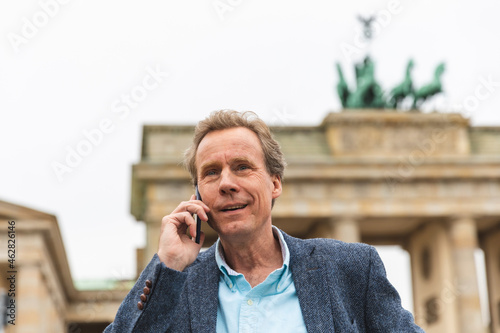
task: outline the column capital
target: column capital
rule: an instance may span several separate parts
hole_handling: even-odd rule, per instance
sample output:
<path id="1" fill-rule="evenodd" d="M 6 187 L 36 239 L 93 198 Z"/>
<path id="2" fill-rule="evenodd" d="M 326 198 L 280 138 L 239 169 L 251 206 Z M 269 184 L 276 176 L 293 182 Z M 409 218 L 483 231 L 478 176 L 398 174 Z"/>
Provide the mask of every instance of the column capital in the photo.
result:
<path id="1" fill-rule="evenodd" d="M 444 221 L 449 225 L 459 222 L 471 221 L 475 223 L 477 221 L 478 217 L 477 215 L 473 214 L 452 214 L 454 215 L 449 215 Z"/>
<path id="2" fill-rule="evenodd" d="M 478 245 L 478 239 L 476 221 L 473 217 L 466 215 L 459 215 L 449 221 L 448 225 L 449 229 L 449 232 L 453 246 L 460 248 L 476 248 Z"/>
<path id="3" fill-rule="evenodd" d="M 347 242 L 360 242 L 361 240 L 360 232 L 358 223 L 358 219 L 351 216 L 340 216 L 330 220 L 333 225 L 335 236 L 334 238 Z"/>
<path id="4" fill-rule="evenodd" d="M 338 215 L 330 217 L 329 220 L 332 222 L 337 222 L 348 221 L 357 222 L 362 219 L 361 218 L 359 215 L 354 215 L 351 214 L 347 215 Z"/>
<path id="5" fill-rule="evenodd" d="M 474 220 L 478 217 L 475 216 L 475 214 L 469 214 L 465 213 L 463 214 L 453 214 L 449 216 L 449 220 L 454 220 L 469 219 Z"/>

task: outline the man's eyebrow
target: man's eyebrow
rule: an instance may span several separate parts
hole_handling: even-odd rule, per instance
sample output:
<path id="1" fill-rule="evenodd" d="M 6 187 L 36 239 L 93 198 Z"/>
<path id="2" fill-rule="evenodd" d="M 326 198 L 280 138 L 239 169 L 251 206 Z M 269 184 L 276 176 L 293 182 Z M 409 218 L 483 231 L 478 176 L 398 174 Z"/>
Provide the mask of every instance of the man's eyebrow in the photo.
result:
<path id="1" fill-rule="evenodd" d="M 215 161 L 210 161 L 206 162 L 200 166 L 200 170 L 201 172 L 207 169 L 219 166 L 220 164 L 219 162 Z"/>
<path id="2" fill-rule="evenodd" d="M 201 165 L 199 169 L 201 173 L 205 170 L 216 167 L 220 167 L 220 162 L 216 161 L 208 161 Z M 244 163 L 250 164 L 252 166 L 256 165 L 246 157 L 234 157 L 229 160 L 230 165 L 231 164 Z"/>

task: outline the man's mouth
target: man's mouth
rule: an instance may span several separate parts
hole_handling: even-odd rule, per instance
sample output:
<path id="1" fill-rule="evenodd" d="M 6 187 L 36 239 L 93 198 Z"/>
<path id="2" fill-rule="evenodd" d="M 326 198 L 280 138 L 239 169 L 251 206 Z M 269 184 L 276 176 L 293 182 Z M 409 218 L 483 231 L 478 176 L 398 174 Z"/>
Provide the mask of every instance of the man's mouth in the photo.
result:
<path id="1" fill-rule="evenodd" d="M 235 206 L 230 206 L 221 210 L 224 212 L 231 211 L 233 211 L 245 208 L 248 205 L 233 205 Z"/>

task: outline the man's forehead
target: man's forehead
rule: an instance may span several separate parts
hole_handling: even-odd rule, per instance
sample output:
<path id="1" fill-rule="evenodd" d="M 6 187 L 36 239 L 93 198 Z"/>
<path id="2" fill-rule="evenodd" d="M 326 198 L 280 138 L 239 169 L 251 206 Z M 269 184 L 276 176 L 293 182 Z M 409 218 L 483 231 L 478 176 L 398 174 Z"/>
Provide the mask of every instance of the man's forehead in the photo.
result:
<path id="1" fill-rule="evenodd" d="M 244 150 L 251 151 L 253 150 L 262 151 L 260 140 L 254 132 L 246 128 L 239 127 L 209 132 L 199 143 L 197 151 L 197 156 L 201 153 L 219 151 L 223 149 L 230 150 Z"/>
<path id="2" fill-rule="evenodd" d="M 210 139 L 218 139 L 225 138 L 223 139 L 233 138 L 244 137 L 249 138 L 251 137 L 258 140 L 257 134 L 253 131 L 245 127 L 233 127 L 229 128 L 220 130 L 216 130 L 208 132 L 201 141 L 200 144 L 205 140 Z"/>
<path id="3" fill-rule="evenodd" d="M 244 143 L 233 145 L 225 149 L 221 147 L 207 147 L 207 149 L 199 150 L 196 157 L 197 162 L 200 162 L 202 165 L 208 163 L 214 163 L 224 161 L 228 162 L 249 161 L 254 160 L 257 158 L 263 158 L 262 148 Z"/>
<path id="4" fill-rule="evenodd" d="M 245 128 L 232 128 L 230 129 L 210 132 L 201 140 L 196 153 L 196 164 L 201 163 L 203 165 L 209 162 L 222 159 L 229 160 L 233 160 L 240 159 L 244 160 L 255 159 L 256 156 L 251 156 L 256 154 L 263 158 L 263 153 L 260 141 L 254 132 Z"/>

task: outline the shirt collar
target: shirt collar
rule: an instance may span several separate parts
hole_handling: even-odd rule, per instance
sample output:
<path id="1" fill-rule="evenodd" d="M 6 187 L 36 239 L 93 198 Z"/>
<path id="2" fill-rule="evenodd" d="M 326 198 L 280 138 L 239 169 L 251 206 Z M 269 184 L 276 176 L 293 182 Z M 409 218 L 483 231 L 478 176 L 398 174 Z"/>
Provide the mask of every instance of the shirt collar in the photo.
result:
<path id="1" fill-rule="evenodd" d="M 232 288 L 234 282 L 231 278 L 242 274 L 235 271 L 228 265 L 225 259 L 220 239 L 218 239 L 216 243 L 215 252 L 216 261 L 219 268 L 223 276 L 222 276 L 227 285 Z M 284 271 L 289 272 L 288 267 L 289 267 L 290 255 L 288 247 L 284 239 L 281 231 L 276 227 L 272 226 L 273 230 L 273 234 L 278 237 L 279 242 L 281 250 L 283 260 L 283 264 L 281 268 L 276 271 Z M 283 277 L 288 274 L 283 274 L 282 279 Z M 275 270 L 272 274 L 276 272 Z"/>

